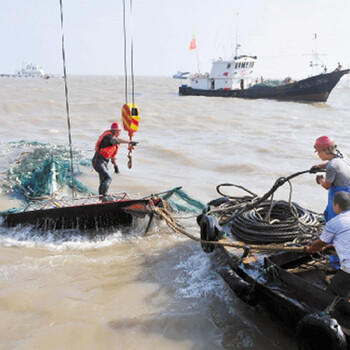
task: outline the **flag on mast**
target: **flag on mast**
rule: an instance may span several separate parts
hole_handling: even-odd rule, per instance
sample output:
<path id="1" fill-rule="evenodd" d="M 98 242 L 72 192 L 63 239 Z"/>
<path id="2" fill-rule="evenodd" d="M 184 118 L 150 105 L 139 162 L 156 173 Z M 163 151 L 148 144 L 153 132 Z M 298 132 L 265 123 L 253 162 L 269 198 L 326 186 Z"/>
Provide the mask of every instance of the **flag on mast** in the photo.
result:
<path id="1" fill-rule="evenodd" d="M 193 32 L 192 38 L 189 46 L 189 50 L 192 50 L 197 48 L 196 44 L 195 33 Z"/>

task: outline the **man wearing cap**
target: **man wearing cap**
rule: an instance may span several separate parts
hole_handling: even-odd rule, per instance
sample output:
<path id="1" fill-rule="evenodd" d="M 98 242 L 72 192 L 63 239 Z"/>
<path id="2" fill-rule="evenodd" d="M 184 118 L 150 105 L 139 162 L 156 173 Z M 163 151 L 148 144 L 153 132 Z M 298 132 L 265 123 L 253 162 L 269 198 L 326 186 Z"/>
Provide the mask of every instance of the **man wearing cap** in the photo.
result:
<path id="1" fill-rule="evenodd" d="M 119 172 L 118 164 L 116 158 L 119 147 L 121 143 L 128 144 L 131 150 L 137 143 L 119 138 L 121 131 L 121 127 L 120 123 L 116 122 L 111 125 L 110 130 L 106 130 L 99 138 L 96 144 L 95 149 L 95 154 L 92 160 L 92 163 L 94 170 L 98 171 L 100 183 L 99 188 L 99 194 L 103 202 L 108 201 L 107 196 L 108 190 L 111 183 L 112 179 L 108 171 L 108 164 L 110 159 L 114 166 L 114 172 L 118 174 Z"/>
<path id="2" fill-rule="evenodd" d="M 341 153 L 337 148 L 333 139 L 328 136 L 322 136 L 317 138 L 314 145 L 315 150 L 322 161 L 326 161 L 328 162 L 316 165 L 311 167 L 310 172 L 313 173 L 325 168 L 326 172 L 325 178 L 323 175 L 316 175 L 316 182 L 328 191 L 328 203 L 324 213 L 324 218 L 326 223 L 337 215 L 333 207 L 333 200 L 336 193 L 342 191 L 350 193 L 350 161 L 345 157 Z M 336 269 L 340 269 L 340 262 L 338 256 L 334 254 L 330 254 L 329 261 L 331 266 Z"/>
<path id="3" fill-rule="evenodd" d="M 326 222 L 333 218 L 336 214 L 333 209 L 333 199 L 336 192 L 343 191 L 350 192 L 350 161 L 345 157 L 341 153 L 337 148 L 333 139 L 328 136 L 322 136 L 317 138 L 314 145 L 315 150 L 322 161 L 326 161 L 328 162 L 316 165 L 311 167 L 310 172 L 314 173 L 321 169 L 325 169 L 326 171 L 325 177 L 322 175 L 316 175 L 316 182 L 324 188 L 329 191 L 328 198 L 328 204 L 324 213 L 324 217 Z"/>

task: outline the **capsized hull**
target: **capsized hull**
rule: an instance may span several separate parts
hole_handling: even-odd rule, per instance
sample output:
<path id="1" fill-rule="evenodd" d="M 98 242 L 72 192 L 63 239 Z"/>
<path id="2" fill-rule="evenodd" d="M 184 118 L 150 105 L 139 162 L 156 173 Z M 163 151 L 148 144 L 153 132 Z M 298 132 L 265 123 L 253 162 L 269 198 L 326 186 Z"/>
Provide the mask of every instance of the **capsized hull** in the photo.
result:
<path id="1" fill-rule="evenodd" d="M 37 229 L 45 230 L 58 229 L 92 229 L 105 228 L 113 226 L 128 226 L 132 224 L 132 212 L 134 209 L 137 216 L 142 212 L 146 213 L 146 207 L 149 201 L 144 199 L 129 199 L 127 200 L 121 200 L 102 203 L 102 202 L 72 206 L 61 207 L 46 209 L 33 210 L 14 213 L 8 213 L 3 215 L 4 221 L 4 225 L 8 227 L 13 227 L 19 225 L 30 225 Z"/>
<path id="2" fill-rule="evenodd" d="M 223 90 L 210 90 L 194 89 L 190 87 L 184 86 L 179 87 L 179 94 L 185 96 L 197 96 L 220 97 L 233 97 L 251 99 L 257 99 L 261 98 L 288 101 L 322 102 L 326 102 L 332 90 L 336 85 L 344 74 L 348 74 L 350 70 L 346 70 L 336 71 L 331 73 L 318 75 L 285 85 L 273 86 L 261 86 L 257 85 L 247 89 Z"/>

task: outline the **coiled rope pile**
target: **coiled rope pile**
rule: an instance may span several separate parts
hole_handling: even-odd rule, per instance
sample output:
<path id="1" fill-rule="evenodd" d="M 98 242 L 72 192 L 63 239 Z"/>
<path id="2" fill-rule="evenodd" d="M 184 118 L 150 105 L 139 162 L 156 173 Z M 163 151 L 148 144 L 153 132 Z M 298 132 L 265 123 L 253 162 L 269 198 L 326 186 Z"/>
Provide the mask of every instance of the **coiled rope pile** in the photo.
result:
<path id="1" fill-rule="evenodd" d="M 305 239 L 311 239 L 313 236 L 312 232 L 316 231 L 319 227 L 320 223 L 316 216 L 295 203 L 289 203 L 285 201 L 275 201 L 267 202 L 260 203 L 260 206 L 237 215 L 238 210 L 225 210 L 225 217 L 229 214 L 231 227 L 235 236 L 245 242 L 250 243 L 280 243 L 289 241 Z"/>
<path id="2" fill-rule="evenodd" d="M 223 197 L 208 203 L 206 215 L 211 215 L 217 218 L 220 225 L 230 225 L 233 233 L 236 237 L 247 243 L 259 243 L 259 244 L 288 242 L 302 243 L 314 238 L 319 231 L 322 225 L 322 216 L 303 208 L 299 205 L 291 201 L 292 189 L 290 179 L 301 174 L 308 173 L 309 170 L 293 174 L 289 177 L 277 179 L 271 190 L 261 197 L 260 197 L 243 187 L 232 184 L 222 184 L 217 186 L 217 190 Z M 289 201 L 277 201 L 273 200 L 273 195 L 276 190 L 286 182 L 290 185 Z M 220 189 L 222 186 L 231 186 L 240 188 L 249 193 L 251 196 L 235 197 L 224 195 Z M 271 200 L 267 200 L 270 196 Z"/>
<path id="3" fill-rule="evenodd" d="M 288 177 L 279 178 L 268 192 L 261 197 L 241 186 L 230 184 L 222 184 L 217 187 L 217 191 L 222 197 L 211 201 L 197 218 L 197 222 L 201 229 L 201 238 L 192 235 L 185 230 L 183 226 L 176 222 L 165 204 L 161 207 L 154 207 L 153 211 L 164 219 L 169 227 L 174 231 L 183 234 L 193 240 L 201 242 L 204 251 L 211 252 L 215 246 L 227 246 L 236 248 L 272 251 L 296 251 L 303 252 L 306 243 L 318 236 L 322 225 L 322 215 L 310 211 L 291 201 L 292 189 L 290 178 L 310 172 L 308 170 L 293 174 Z M 290 187 L 289 201 L 273 201 L 273 193 L 287 181 Z M 238 197 L 229 196 L 222 193 L 220 188 L 224 186 L 233 186 L 246 191 L 249 195 Z M 221 229 L 224 225 L 229 226 L 234 236 L 233 239 L 226 237 Z M 241 242 L 233 240 L 236 236 Z"/>

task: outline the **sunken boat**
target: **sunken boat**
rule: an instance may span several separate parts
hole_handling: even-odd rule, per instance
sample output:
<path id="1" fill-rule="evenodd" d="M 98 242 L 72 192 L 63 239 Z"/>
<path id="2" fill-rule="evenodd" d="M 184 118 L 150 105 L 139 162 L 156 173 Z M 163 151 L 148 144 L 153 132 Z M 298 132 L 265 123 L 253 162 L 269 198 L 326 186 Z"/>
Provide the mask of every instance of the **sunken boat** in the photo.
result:
<path id="1" fill-rule="evenodd" d="M 338 279 L 341 269 L 336 273 L 329 265 L 329 251 L 324 251 L 311 256 L 305 253 L 305 245 L 319 235 L 323 227 L 322 216 L 301 207 L 297 203 L 268 199 L 278 188 L 294 176 L 286 178 L 279 178 L 268 193 L 261 197 L 247 190 L 249 195 L 241 197 L 230 197 L 222 193 L 221 186 L 235 186 L 245 190 L 242 186 L 227 184 L 218 185 L 217 190 L 222 196 L 208 203 L 206 207 L 197 219 L 201 235 L 201 245 L 204 252 L 211 253 L 214 260 L 225 261 L 225 266 L 218 271 L 230 287 L 241 300 L 253 306 L 261 304 L 278 319 L 282 321 L 295 336 L 299 349 L 315 350 L 326 349 L 338 350 L 350 349 L 350 280 Z"/>
<path id="2" fill-rule="evenodd" d="M 29 225 L 38 230 L 75 229 L 83 230 L 92 229 L 102 229 L 110 227 L 127 226 L 131 226 L 133 216 L 141 217 L 145 217 L 148 212 L 149 199 L 130 199 L 125 192 L 123 195 L 112 195 L 110 201 L 106 202 L 101 202 L 99 197 L 90 197 L 75 199 L 56 200 L 52 199 L 38 202 L 31 202 L 22 211 L 9 211 L 1 214 L 3 221 L 3 225 L 7 227 L 12 227 L 20 225 Z"/>
<path id="3" fill-rule="evenodd" d="M 253 72 L 257 57 L 253 56 L 241 55 L 243 56 L 236 56 L 228 60 L 214 60 L 212 64 L 212 68 L 210 73 L 200 74 L 199 73 L 188 76 L 188 83 L 184 84 L 179 87 L 179 95 L 184 96 L 230 97 L 250 99 L 272 99 L 286 101 L 317 102 L 326 102 L 331 92 L 343 75 L 348 74 L 350 70 L 348 69 L 341 70 L 337 68 L 335 71 L 316 75 L 297 81 L 293 80 L 290 76 L 281 81 L 264 81 L 262 77 L 258 79 L 253 80 Z"/>

